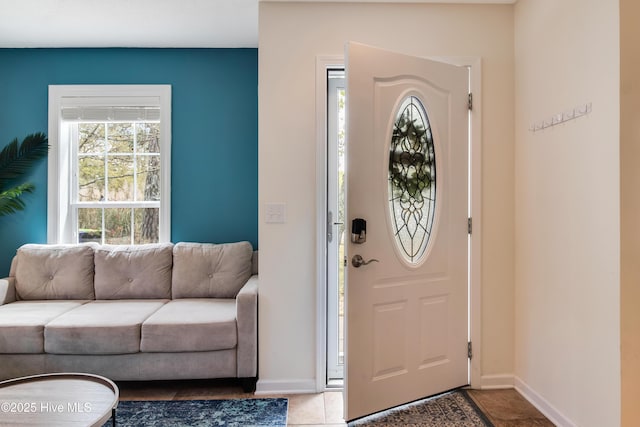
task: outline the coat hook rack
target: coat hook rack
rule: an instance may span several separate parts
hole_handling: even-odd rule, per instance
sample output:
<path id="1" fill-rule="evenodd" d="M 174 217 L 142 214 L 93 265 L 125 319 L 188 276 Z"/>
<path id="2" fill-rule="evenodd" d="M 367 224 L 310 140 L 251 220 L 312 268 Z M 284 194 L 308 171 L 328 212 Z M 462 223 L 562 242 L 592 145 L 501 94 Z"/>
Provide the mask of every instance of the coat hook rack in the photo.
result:
<path id="1" fill-rule="evenodd" d="M 538 131 L 570 121 L 586 115 L 592 112 L 592 103 L 590 102 L 576 107 L 554 115 L 549 118 L 530 124 L 529 130 L 534 133 Z"/>

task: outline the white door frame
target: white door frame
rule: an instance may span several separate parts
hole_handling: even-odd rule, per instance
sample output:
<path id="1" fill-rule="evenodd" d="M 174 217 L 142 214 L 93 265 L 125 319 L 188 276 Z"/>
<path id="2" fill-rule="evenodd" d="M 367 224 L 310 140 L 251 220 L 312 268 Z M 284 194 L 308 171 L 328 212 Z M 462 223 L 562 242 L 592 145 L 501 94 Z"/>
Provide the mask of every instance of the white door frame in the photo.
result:
<path id="1" fill-rule="evenodd" d="M 470 306 L 469 327 L 470 340 L 473 344 L 473 355 L 470 365 L 470 384 L 472 388 L 481 388 L 481 307 L 481 293 L 482 283 L 481 268 L 482 214 L 481 210 L 482 190 L 482 155 L 481 74 L 481 59 L 477 57 L 429 57 L 429 59 L 470 68 L 470 83 L 473 95 L 473 110 L 471 115 L 470 180 L 469 184 L 471 217 L 473 218 L 473 231 L 471 240 L 469 257 L 470 263 L 469 273 L 470 279 Z M 316 279 L 316 392 L 323 392 L 326 388 L 326 380 L 327 336 L 326 332 L 327 309 L 326 286 L 326 240 L 327 232 L 326 203 L 327 121 L 326 117 L 327 93 L 327 69 L 344 68 L 344 55 L 318 56 L 316 60 Z"/>

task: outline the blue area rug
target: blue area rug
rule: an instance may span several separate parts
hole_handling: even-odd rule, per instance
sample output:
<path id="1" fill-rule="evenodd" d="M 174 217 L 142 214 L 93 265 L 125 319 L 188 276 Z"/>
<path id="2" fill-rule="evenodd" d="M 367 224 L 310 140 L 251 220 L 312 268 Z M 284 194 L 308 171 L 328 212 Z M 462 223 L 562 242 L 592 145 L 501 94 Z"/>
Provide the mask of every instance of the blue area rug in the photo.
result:
<path id="1" fill-rule="evenodd" d="M 400 426 L 409 427 L 493 427 L 493 425 L 463 389 L 459 389 L 397 407 L 350 422 L 349 427 L 366 427 L 370 426 L 381 427 L 395 427 Z"/>
<path id="2" fill-rule="evenodd" d="M 169 426 L 173 427 L 214 426 L 242 427 L 259 426 L 286 426 L 288 402 L 287 398 L 266 398 L 258 399 L 202 400 L 168 401 L 123 401 L 119 402 L 116 413 L 116 426 L 121 427 Z M 113 421 L 109 420 L 103 427 L 111 426 Z"/>

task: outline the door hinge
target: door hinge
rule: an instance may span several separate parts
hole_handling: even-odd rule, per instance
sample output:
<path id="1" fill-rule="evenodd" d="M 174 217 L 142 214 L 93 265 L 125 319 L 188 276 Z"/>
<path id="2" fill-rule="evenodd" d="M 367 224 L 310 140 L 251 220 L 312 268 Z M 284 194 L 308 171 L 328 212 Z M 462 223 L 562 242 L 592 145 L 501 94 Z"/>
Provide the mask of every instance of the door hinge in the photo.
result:
<path id="1" fill-rule="evenodd" d="M 468 234 L 471 235 L 472 233 L 472 218 L 469 217 L 468 220 Z"/>
<path id="2" fill-rule="evenodd" d="M 468 96 L 468 108 L 469 110 L 473 110 L 473 97 L 472 93 L 469 93 Z"/>
<path id="3" fill-rule="evenodd" d="M 468 342 L 468 358 L 471 359 L 472 359 L 473 354 L 472 351 L 472 342 Z"/>

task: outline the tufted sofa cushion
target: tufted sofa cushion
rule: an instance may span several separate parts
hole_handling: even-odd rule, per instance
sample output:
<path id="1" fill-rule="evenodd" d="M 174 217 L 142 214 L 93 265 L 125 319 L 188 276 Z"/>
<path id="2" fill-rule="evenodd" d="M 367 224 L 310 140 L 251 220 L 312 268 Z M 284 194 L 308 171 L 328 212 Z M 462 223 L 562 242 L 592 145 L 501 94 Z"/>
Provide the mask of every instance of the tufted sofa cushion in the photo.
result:
<path id="1" fill-rule="evenodd" d="M 59 299 L 82 300 L 95 298 L 93 281 L 94 277 L 94 245 L 50 245 L 26 244 L 18 249 L 15 261 L 15 286 L 18 299 L 23 300 L 55 300 Z"/>
<path id="2" fill-rule="evenodd" d="M 252 274 L 252 264 L 253 248 L 249 242 L 240 242 L 220 244 L 192 243 L 179 242 L 173 247 L 173 260 L 172 295 L 173 299 L 184 298 L 235 298 L 239 291 Z"/>
<path id="3" fill-rule="evenodd" d="M 103 245 L 95 249 L 95 291 L 96 299 L 104 300 L 117 299 L 166 299 L 171 298 L 172 256 L 173 243 L 162 243 L 133 246 L 125 245 Z"/>

